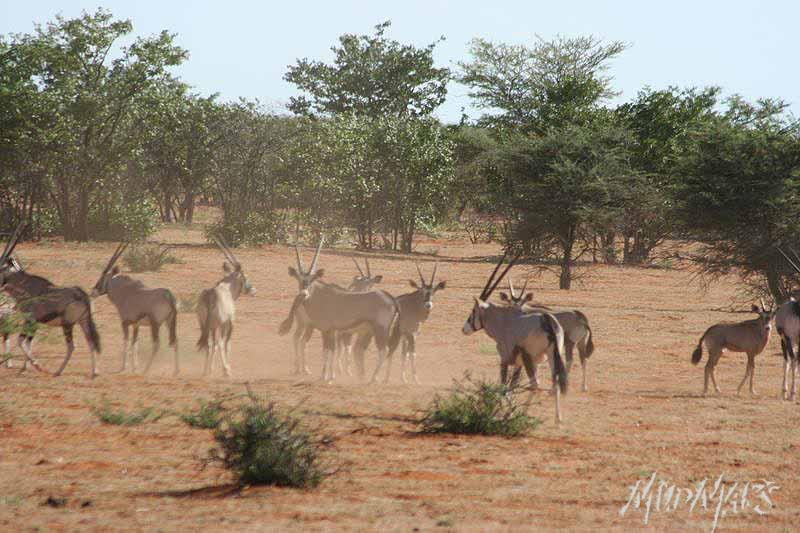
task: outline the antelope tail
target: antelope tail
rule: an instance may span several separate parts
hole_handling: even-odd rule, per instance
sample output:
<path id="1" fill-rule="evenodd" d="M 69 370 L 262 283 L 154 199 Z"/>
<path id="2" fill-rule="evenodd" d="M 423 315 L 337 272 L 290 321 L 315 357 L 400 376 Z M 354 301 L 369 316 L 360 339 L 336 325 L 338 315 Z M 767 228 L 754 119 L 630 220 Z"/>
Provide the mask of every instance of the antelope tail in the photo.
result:
<path id="1" fill-rule="evenodd" d="M 702 355 L 702 347 L 704 339 L 708 332 L 712 328 L 709 328 L 703 335 L 698 342 L 697 348 L 693 351 L 691 359 L 692 364 L 697 365 L 701 361 Z"/>
<path id="2" fill-rule="evenodd" d="M 98 353 L 101 353 L 101 343 L 100 336 L 93 318 L 92 313 L 91 301 L 87 293 L 81 289 L 76 287 L 76 294 L 78 298 L 86 307 L 86 326 L 87 340 L 92 350 Z"/>
<path id="3" fill-rule="evenodd" d="M 575 309 L 574 313 L 580 318 L 588 332 L 588 336 L 585 355 L 587 359 L 594 352 L 595 346 L 593 342 L 593 336 L 591 328 L 587 317 L 581 312 Z"/>
<path id="4" fill-rule="evenodd" d="M 402 336 L 400 325 L 400 308 L 397 300 L 393 298 L 393 300 L 396 311 L 391 328 L 390 339 L 389 337 L 388 355 L 391 356 L 398 346 Z"/>
<path id="5" fill-rule="evenodd" d="M 562 394 L 566 394 L 568 386 L 568 382 L 567 371 L 562 358 L 562 353 L 564 353 L 564 332 L 562 327 L 554 315 L 548 313 L 543 313 L 545 320 L 545 325 L 548 331 L 551 342 L 554 344 L 554 362 L 552 372 L 553 383 L 557 383 Z"/>
<path id="6" fill-rule="evenodd" d="M 177 302 L 174 296 L 171 292 L 167 292 L 168 297 L 171 307 L 171 313 L 168 319 L 169 333 L 169 345 L 173 347 L 177 346 L 177 317 L 178 315 Z"/>
<path id="7" fill-rule="evenodd" d="M 291 330 L 293 323 L 296 310 L 302 303 L 304 301 L 304 297 L 299 293 L 294 300 L 288 316 L 285 320 L 281 322 L 278 332 L 281 336 L 285 335 Z"/>
<path id="8" fill-rule="evenodd" d="M 205 318 L 201 324 L 201 335 L 196 345 L 198 350 L 204 350 L 208 348 L 208 341 L 210 333 L 211 315 L 213 307 L 216 305 L 217 296 L 215 290 L 205 289 L 200 295 L 198 303 L 198 309 L 205 309 Z"/>

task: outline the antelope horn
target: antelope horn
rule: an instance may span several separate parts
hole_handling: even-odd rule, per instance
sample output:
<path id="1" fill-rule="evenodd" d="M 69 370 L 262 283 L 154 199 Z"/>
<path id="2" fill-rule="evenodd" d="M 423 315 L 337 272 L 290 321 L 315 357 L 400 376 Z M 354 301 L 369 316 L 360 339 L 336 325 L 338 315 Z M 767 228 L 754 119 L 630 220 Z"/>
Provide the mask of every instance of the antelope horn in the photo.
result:
<path id="1" fill-rule="evenodd" d="M 314 256 L 308 273 L 312 273 L 316 271 L 316 266 L 319 255 L 324 242 L 324 235 L 320 240 Z"/>
<path id="2" fill-rule="evenodd" d="M 766 307 L 764 303 L 763 298 L 759 298 L 760 306 L 761 304 L 761 309 L 762 311 L 766 310 Z"/>
<path id="3" fill-rule="evenodd" d="M 486 283 L 480 295 L 480 299 L 485 299 L 487 291 L 493 280 L 498 271 L 505 260 L 507 256 L 507 250 L 501 259 L 497 264 L 494 270 L 489 278 Z"/>
<path id="4" fill-rule="evenodd" d="M 25 226 L 25 222 L 21 222 L 15 229 L 14 233 L 11 236 L 4 249 L 2 256 L 0 256 L 0 264 L 4 264 L 11 255 L 18 242 L 18 240 Z"/>
<path id="5" fill-rule="evenodd" d="M 492 287 L 491 287 L 486 295 L 486 299 L 491 295 L 499 284 L 519 258 L 520 256 L 518 253 L 508 264 L 494 283 Z"/>
<path id="6" fill-rule="evenodd" d="M 527 286 L 529 279 L 529 275 L 526 274 L 525 281 L 523 286 L 521 290 L 519 295 L 520 297 L 524 296 Z"/>
<path id="7" fill-rule="evenodd" d="M 420 280 L 420 281 L 424 287 L 425 284 L 425 281 L 422 273 L 418 263 L 417 264 L 415 260 L 415 265 L 417 269 Z"/>
<path id="8" fill-rule="evenodd" d="M 215 235 L 214 238 L 215 242 L 231 265 L 235 267 L 240 266 L 239 262 L 236 259 L 231 251 L 230 251 L 222 237 L 219 235 Z"/>
<path id="9" fill-rule="evenodd" d="M 302 264 L 301 259 L 298 243 L 296 241 L 295 246 L 296 258 L 298 270 L 302 273 L 303 273 L 303 268 Z"/>
<path id="10" fill-rule="evenodd" d="M 780 253 L 786 260 L 793 269 L 798 273 L 800 273 L 800 267 L 793 261 L 792 260 L 782 249 L 778 247 L 777 249 Z"/>
<path id="11" fill-rule="evenodd" d="M 434 265 L 433 271 L 430 283 L 431 287 L 433 285 L 435 277 L 437 272 L 438 266 L 438 262 L 435 262 Z"/>
<path id="12" fill-rule="evenodd" d="M 364 277 L 364 273 L 354 256 L 352 259 L 355 265 L 358 270 L 359 274 L 363 277 Z"/>
<path id="13" fill-rule="evenodd" d="M 367 276 L 371 278 L 372 276 L 371 274 L 371 270 L 368 258 L 366 256 L 365 258 L 365 262 L 367 274 Z"/>
<path id="14" fill-rule="evenodd" d="M 512 279 L 510 277 L 507 279 L 509 290 L 511 294 L 512 299 L 516 299 L 517 296 L 516 295 L 513 285 Z"/>
<path id="15" fill-rule="evenodd" d="M 103 275 L 110 271 L 119 258 L 127 247 L 128 243 L 126 242 L 119 243 L 115 251 L 103 271 Z"/>

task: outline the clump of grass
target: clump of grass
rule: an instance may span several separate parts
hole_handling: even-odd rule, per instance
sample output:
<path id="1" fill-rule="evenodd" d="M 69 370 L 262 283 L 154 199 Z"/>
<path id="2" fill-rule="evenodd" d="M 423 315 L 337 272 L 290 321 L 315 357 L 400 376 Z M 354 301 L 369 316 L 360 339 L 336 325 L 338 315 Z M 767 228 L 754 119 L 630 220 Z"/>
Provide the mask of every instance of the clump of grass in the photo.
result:
<path id="1" fill-rule="evenodd" d="M 453 390 L 446 396 L 436 396 L 419 421 L 422 431 L 429 433 L 442 433 L 496 435 L 507 437 L 521 436 L 536 428 L 541 422 L 538 418 L 527 415 L 525 407 L 520 400 L 519 389 L 510 389 L 504 385 L 482 381 L 473 381 L 467 373 L 463 381 L 457 382 Z"/>
<path id="2" fill-rule="evenodd" d="M 322 449 L 330 443 L 330 438 L 320 436 L 301 428 L 299 419 L 278 410 L 273 402 L 257 399 L 251 395 L 251 402 L 228 411 L 214 433 L 219 448 L 211 451 L 210 461 L 219 461 L 235 474 L 240 484 L 261 484 L 302 488 L 312 488 L 318 486 L 324 478 L 333 473 L 322 457 Z"/>
<path id="3" fill-rule="evenodd" d="M 91 407 L 91 411 L 102 423 L 111 425 L 128 426 L 139 425 L 143 423 L 150 423 L 155 422 L 164 416 L 167 412 L 158 410 L 152 407 L 145 407 L 135 411 L 127 412 L 125 410 L 113 408 L 109 400 L 104 398 L 103 402 L 99 405 L 95 405 Z"/>
<path id="4" fill-rule="evenodd" d="M 174 264 L 179 263 L 178 259 L 170 253 L 172 246 L 150 243 L 144 243 L 133 245 L 124 256 L 124 260 L 129 269 L 133 272 L 158 271 L 166 264 Z"/>
<path id="5" fill-rule="evenodd" d="M 196 311 L 199 295 L 200 294 L 194 293 L 192 294 L 186 294 L 178 296 L 178 311 L 182 313 L 190 313 Z"/>
<path id="6" fill-rule="evenodd" d="M 215 429 L 219 427 L 223 419 L 226 410 L 224 406 L 225 399 L 218 399 L 209 401 L 200 400 L 199 405 L 196 410 L 184 413 L 179 415 L 180 419 L 188 425 L 195 428 L 206 429 Z"/>

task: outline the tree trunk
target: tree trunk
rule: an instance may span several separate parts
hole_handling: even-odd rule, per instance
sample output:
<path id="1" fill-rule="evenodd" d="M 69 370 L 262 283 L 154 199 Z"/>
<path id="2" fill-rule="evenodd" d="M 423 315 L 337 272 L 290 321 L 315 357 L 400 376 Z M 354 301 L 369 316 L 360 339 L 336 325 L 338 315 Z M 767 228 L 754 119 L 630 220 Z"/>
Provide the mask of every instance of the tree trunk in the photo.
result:
<path id="1" fill-rule="evenodd" d="M 574 244 L 574 231 L 570 230 L 568 239 L 563 249 L 563 254 L 561 260 L 561 270 L 559 280 L 559 288 L 562 290 L 570 290 L 572 278 L 572 251 Z"/>

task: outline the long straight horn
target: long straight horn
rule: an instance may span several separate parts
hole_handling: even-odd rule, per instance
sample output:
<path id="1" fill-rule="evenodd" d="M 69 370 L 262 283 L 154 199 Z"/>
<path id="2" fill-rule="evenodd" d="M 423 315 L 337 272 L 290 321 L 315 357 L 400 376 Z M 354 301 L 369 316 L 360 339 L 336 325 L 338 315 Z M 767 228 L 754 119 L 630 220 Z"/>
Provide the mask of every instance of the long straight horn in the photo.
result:
<path id="1" fill-rule="evenodd" d="M 415 262 L 416 269 L 417 269 L 420 281 L 423 286 L 425 285 L 425 282 L 424 277 L 421 271 L 419 264 Z"/>
<path id="2" fill-rule="evenodd" d="M 129 243 L 125 242 L 118 244 L 118 245 L 109 261 L 103 271 L 103 275 L 110 271 L 121 255 Z"/>
<path id="3" fill-rule="evenodd" d="M 303 274 L 304 270 L 302 265 L 301 258 L 299 248 L 299 246 L 297 242 L 295 242 L 295 246 L 294 246 L 296 254 L 297 267 L 301 274 L 302 272 Z"/>
<path id="4" fill-rule="evenodd" d="M 370 278 L 372 278 L 370 265 L 367 257 L 365 257 L 365 263 L 367 275 Z"/>
<path id="5" fill-rule="evenodd" d="M 498 277 L 495 281 L 492 287 L 491 287 L 486 295 L 486 299 L 491 295 L 499 284 L 519 258 L 521 256 L 518 254 L 510 261 L 506 267 Z"/>
<path id="6" fill-rule="evenodd" d="M 529 276 L 527 273 L 526 275 L 524 283 L 524 284 L 521 291 L 520 292 L 520 297 L 524 296 L 527 285 L 529 280 Z"/>
<path id="7" fill-rule="evenodd" d="M 363 277 L 364 277 L 364 273 L 362 270 L 355 257 L 352 257 L 352 259 L 355 265 L 358 270 L 359 274 Z"/>
<path id="8" fill-rule="evenodd" d="M 312 273 L 316 271 L 316 266 L 319 255 L 324 242 L 324 235 L 320 240 L 314 256 L 308 273 Z"/>
<path id="9" fill-rule="evenodd" d="M 434 265 L 433 272 L 431 278 L 430 285 L 433 286 L 434 280 L 437 272 L 438 266 L 438 262 L 435 262 Z"/>
<path id="10" fill-rule="evenodd" d="M 480 299 L 484 299 L 486 297 L 486 293 L 492 282 L 495 276 L 505 260 L 507 256 L 507 251 L 506 251 L 499 262 L 496 265 L 494 270 L 491 275 L 488 279 L 480 295 Z"/>
<path id="11" fill-rule="evenodd" d="M 793 269 L 798 273 L 800 273 L 800 267 L 793 261 L 792 260 L 782 249 L 778 247 L 777 249 L 786 260 Z"/>
<path id="12" fill-rule="evenodd" d="M 238 260 L 233 253 L 230 247 L 220 234 L 218 237 L 223 249 L 223 251 L 231 263 L 235 266 L 241 266 Z"/>
<path id="13" fill-rule="evenodd" d="M 517 296 L 514 289 L 513 284 L 511 277 L 510 276 L 507 280 L 509 289 L 512 299 L 516 299 Z"/>
<path id="14" fill-rule="evenodd" d="M 12 253 L 18 242 L 20 236 L 25 226 L 25 222 L 21 222 L 15 229 L 14 233 L 11 236 L 4 249 L 2 256 L 0 256 L 0 265 L 5 264 L 5 263 Z"/>
<path id="15" fill-rule="evenodd" d="M 759 298 L 760 306 L 761 306 L 761 310 L 764 311 L 766 310 L 766 307 L 764 303 L 763 298 Z"/>

